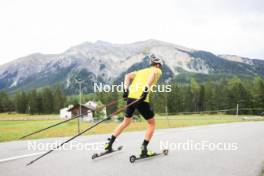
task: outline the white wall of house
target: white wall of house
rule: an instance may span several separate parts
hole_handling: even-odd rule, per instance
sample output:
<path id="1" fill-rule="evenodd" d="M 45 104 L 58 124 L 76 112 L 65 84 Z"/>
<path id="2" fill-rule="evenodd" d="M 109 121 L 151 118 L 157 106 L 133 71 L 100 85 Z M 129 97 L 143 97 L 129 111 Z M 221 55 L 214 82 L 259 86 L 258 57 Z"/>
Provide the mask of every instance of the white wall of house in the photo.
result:
<path id="1" fill-rule="evenodd" d="M 88 122 L 92 122 L 94 120 L 92 111 L 90 110 L 88 110 L 87 115 L 83 117 L 83 120 Z"/>
<path id="2" fill-rule="evenodd" d="M 71 107 L 70 105 L 69 107 L 68 107 L 61 109 L 60 110 L 60 118 L 63 119 L 67 119 L 72 118 L 72 113 L 68 111 Z"/>

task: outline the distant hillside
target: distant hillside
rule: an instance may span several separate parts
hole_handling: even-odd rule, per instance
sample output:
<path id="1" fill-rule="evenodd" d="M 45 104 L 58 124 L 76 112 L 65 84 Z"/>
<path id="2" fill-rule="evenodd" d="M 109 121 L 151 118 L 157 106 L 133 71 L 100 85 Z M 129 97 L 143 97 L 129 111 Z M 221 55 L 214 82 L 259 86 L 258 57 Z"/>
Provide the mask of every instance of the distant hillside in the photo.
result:
<path id="1" fill-rule="evenodd" d="M 235 75 L 243 78 L 250 79 L 251 77 L 258 76 L 264 77 L 264 60 L 252 59 L 231 55 L 214 55 L 213 53 L 191 49 L 173 44 L 155 40 L 148 40 L 129 44 L 116 44 L 100 41 L 94 43 L 86 42 L 71 48 L 60 54 L 46 55 L 39 53 L 20 58 L 4 65 L 0 66 L 0 90 L 6 90 L 10 92 L 20 89 L 27 90 L 60 83 L 64 85 L 65 89 L 70 93 L 75 93 L 77 85 L 74 82 L 76 77 L 85 80 L 85 85 L 84 91 L 88 92 L 92 91 L 91 85 L 96 82 L 111 83 L 116 82 L 120 82 L 125 73 L 145 67 L 149 64 L 146 57 L 149 53 L 153 53 L 161 57 L 165 63 L 162 80 L 164 81 L 168 79 L 173 80 L 187 81 L 191 76 L 201 81 L 209 79 L 217 80 L 223 78 L 228 78 Z"/>

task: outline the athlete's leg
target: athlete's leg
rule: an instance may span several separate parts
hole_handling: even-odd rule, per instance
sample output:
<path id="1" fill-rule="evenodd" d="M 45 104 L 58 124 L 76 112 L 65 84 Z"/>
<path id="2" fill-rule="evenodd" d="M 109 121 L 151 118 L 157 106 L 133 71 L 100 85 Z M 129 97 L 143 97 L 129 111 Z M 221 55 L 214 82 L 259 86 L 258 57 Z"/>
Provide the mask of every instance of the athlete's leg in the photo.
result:
<path id="1" fill-rule="evenodd" d="M 124 129 L 131 123 L 132 119 L 133 118 L 124 117 L 123 121 L 116 127 L 111 137 L 110 139 L 109 137 L 109 141 L 110 142 L 106 143 L 105 148 L 105 150 L 109 150 L 110 152 L 112 150 L 112 146 L 116 138 L 117 137 L 121 134 Z"/>
<path id="2" fill-rule="evenodd" d="M 149 103 L 145 102 L 140 103 L 137 107 L 137 108 L 140 113 L 148 123 L 147 130 L 146 130 L 144 139 L 147 141 L 150 141 L 153 135 L 155 128 L 156 125 L 154 115 L 155 117 L 155 115 L 152 108 Z"/>
<path id="3" fill-rule="evenodd" d="M 148 123 L 146 132 L 145 133 L 144 141 L 143 142 L 141 148 L 141 156 L 151 155 L 149 151 L 148 153 L 147 147 L 153 135 L 155 128 L 156 124 L 155 122 L 154 113 L 152 108 L 149 103 L 145 102 L 142 102 L 137 108 L 140 113 L 145 119 Z"/>
<path id="4" fill-rule="evenodd" d="M 105 150 L 110 150 L 110 151 L 112 150 L 112 146 L 116 138 L 117 137 L 121 134 L 124 129 L 131 123 L 133 114 L 135 110 L 135 107 L 133 106 L 129 106 L 131 107 L 126 108 L 125 112 L 125 116 L 122 122 L 122 123 L 117 126 L 112 134 L 111 138 L 109 138 L 109 142 L 105 145 Z M 130 103 L 135 100 L 132 99 L 128 99 L 127 102 L 128 105 Z"/>
<path id="5" fill-rule="evenodd" d="M 153 135 L 155 128 L 155 118 L 154 117 L 147 120 L 148 124 L 147 129 L 145 133 L 144 141 L 143 141 L 141 149 L 141 156 L 151 155 L 148 151 L 147 147 Z"/>
<path id="6" fill-rule="evenodd" d="M 131 106 L 127 108 L 126 108 L 125 112 L 125 116 L 121 124 L 118 125 L 115 129 L 113 133 L 113 136 L 117 137 L 118 136 L 119 136 L 126 127 L 131 123 L 133 114 L 135 110 L 135 106 Z M 136 100 L 132 99 L 128 99 L 127 101 L 127 105 Z"/>
<path id="7" fill-rule="evenodd" d="M 129 126 L 132 120 L 132 118 L 124 117 L 123 121 L 121 121 L 123 122 L 119 124 L 115 129 L 113 133 L 113 137 L 114 136 L 116 137 L 120 135 L 125 128 Z"/>
<path id="8" fill-rule="evenodd" d="M 156 125 L 155 118 L 154 117 L 152 118 L 147 120 L 148 124 L 146 133 L 145 134 L 145 138 L 144 138 L 146 141 L 150 141 L 153 135 Z"/>

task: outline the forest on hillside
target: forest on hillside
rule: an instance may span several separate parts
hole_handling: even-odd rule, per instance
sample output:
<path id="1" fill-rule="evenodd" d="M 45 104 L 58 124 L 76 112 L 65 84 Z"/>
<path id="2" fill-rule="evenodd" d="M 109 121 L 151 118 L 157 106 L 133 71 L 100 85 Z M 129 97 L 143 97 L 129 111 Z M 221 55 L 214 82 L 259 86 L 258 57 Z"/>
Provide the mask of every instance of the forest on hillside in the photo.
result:
<path id="1" fill-rule="evenodd" d="M 171 82 L 172 91 L 168 93 L 155 93 L 151 94 L 151 103 L 156 113 L 163 113 L 174 114 L 186 112 L 191 113 L 197 113 L 206 111 L 210 111 L 206 113 L 220 112 L 221 109 L 228 114 L 234 114 L 236 110 L 237 105 L 239 105 L 239 114 L 258 114 L 264 111 L 264 81 L 260 76 L 252 80 L 242 80 L 237 77 L 232 78 L 232 79 L 215 82 L 208 81 L 204 83 L 199 83 L 194 79 L 191 80 L 190 84 L 186 84 L 182 85 L 176 82 Z M 57 86 L 43 88 L 39 90 L 23 91 L 17 91 L 15 95 L 10 96 L 7 92 L 0 92 L 0 112 L 11 112 L 33 114 L 58 114 L 60 109 L 71 104 L 79 104 L 79 95 L 71 96 L 66 95 L 61 86 L 57 85 Z M 102 104 L 106 104 L 114 100 L 122 97 L 122 93 L 112 92 L 103 92 L 101 93 L 92 93 L 83 95 L 82 103 L 92 100 Z M 108 114 L 114 111 L 118 108 L 123 107 L 125 102 L 121 101 L 117 104 L 107 109 Z"/>

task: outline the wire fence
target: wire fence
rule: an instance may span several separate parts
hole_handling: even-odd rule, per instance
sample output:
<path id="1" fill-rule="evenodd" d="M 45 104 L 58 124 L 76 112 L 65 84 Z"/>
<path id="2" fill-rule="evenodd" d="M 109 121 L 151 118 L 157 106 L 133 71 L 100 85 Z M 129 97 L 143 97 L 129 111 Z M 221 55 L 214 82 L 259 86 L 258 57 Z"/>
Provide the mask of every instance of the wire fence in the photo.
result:
<path id="1" fill-rule="evenodd" d="M 164 116 L 182 115 L 202 114 L 221 114 L 236 115 L 261 115 L 263 114 L 260 114 L 264 112 L 264 108 L 238 108 L 240 109 L 235 108 L 232 108 L 228 109 L 217 110 L 205 111 L 199 111 L 179 112 L 174 112 L 162 113 L 158 113 L 159 115 Z M 256 113 L 257 111 L 257 114 Z"/>

